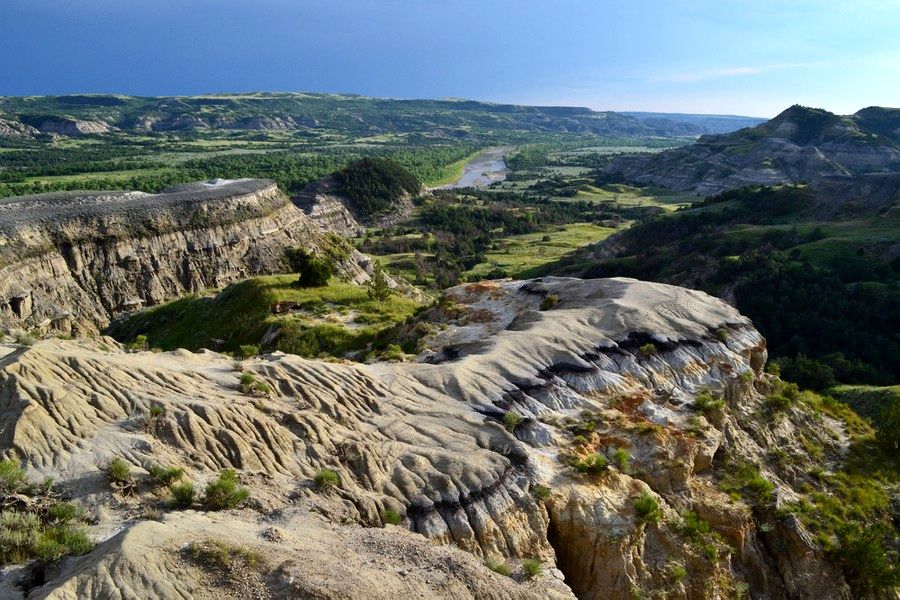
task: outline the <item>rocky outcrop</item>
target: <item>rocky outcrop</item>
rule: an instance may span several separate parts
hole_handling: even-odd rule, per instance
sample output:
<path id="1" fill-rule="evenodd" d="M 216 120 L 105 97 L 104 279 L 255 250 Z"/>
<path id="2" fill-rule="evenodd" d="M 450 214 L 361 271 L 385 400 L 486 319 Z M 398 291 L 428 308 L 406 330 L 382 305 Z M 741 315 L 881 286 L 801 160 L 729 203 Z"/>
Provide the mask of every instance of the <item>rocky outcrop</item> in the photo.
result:
<path id="1" fill-rule="evenodd" d="M 293 203 L 306 214 L 311 221 L 324 230 L 345 237 L 355 237 L 361 235 L 365 232 L 365 227 L 359 223 L 347 207 L 349 200 L 336 192 L 337 186 L 333 178 L 326 178 L 307 185 L 299 194 L 292 198 Z"/>
<path id="2" fill-rule="evenodd" d="M 88 135 L 104 134 L 109 132 L 112 129 L 108 123 L 101 121 L 80 119 L 64 116 L 51 115 L 53 116 L 27 117 L 24 122 L 43 133 L 55 134 L 73 137 Z"/>
<path id="3" fill-rule="evenodd" d="M 75 192 L 0 199 L 0 323 L 7 327 L 60 329 L 65 332 L 96 332 L 122 313 L 161 303 L 182 295 L 220 287 L 250 276 L 284 271 L 284 248 L 301 245 L 317 252 L 326 235 L 288 201 L 273 182 L 261 180 L 213 181 L 176 187 L 159 195 L 134 192 Z M 354 251 L 340 267 L 344 276 L 356 282 L 366 281 L 372 268 L 371 260 Z"/>
<path id="4" fill-rule="evenodd" d="M 845 118 L 825 111 L 793 106 L 766 123 L 730 134 L 702 136 L 695 144 L 657 154 L 616 158 L 605 169 L 606 175 L 640 184 L 655 185 L 706 195 L 748 185 L 772 185 L 781 183 L 814 182 L 827 177 L 857 175 L 867 173 L 896 171 L 900 166 L 900 137 L 886 124 L 890 117 L 879 113 L 875 119 L 871 108 Z M 895 114 L 897 109 L 876 109 Z"/>
<path id="5" fill-rule="evenodd" d="M 391 210 L 369 219 L 364 218 L 360 215 L 355 202 L 341 193 L 340 187 L 336 179 L 333 175 L 311 183 L 291 199 L 318 227 L 343 237 L 354 237 L 364 234 L 366 225 L 381 228 L 389 227 L 408 219 L 414 208 L 411 194 L 404 193 L 393 199 Z M 419 191 L 419 195 L 427 195 L 428 191 L 424 187 Z"/>
<path id="6" fill-rule="evenodd" d="M 32 138 L 40 133 L 38 130 L 33 127 L 17 121 L 3 118 L 0 118 L 0 137 L 25 138 Z"/>
<path id="7" fill-rule="evenodd" d="M 839 423 L 795 403 L 777 419 L 766 417 L 765 342 L 749 321 L 725 303 L 696 291 L 627 279 L 587 280 L 551 278 L 532 281 L 483 282 L 450 289 L 443 301 L 421 318 L 426 334 L 416 363 L 338 364 L 276 354 L 241 362 L 211 352 L 127 353 L 114 342 L 45 340 L 28 349 L 5 347 L 0 374 L 0 447 L 23 461 L 35 479 L 51 475 L 66 493 L 91 506 L 101 540 L 121 531 L 84 558 L 70 560 L 31 590 L 31 597 L 102 596 L 108 581 L 119 581 L 137 596 L 153 595 L 166 586 L 200 596 L 218 594 L 194 571 L 170 559 L 187 540 L 203 534 L 260 550 L 271 567 L 257 581 L 272 595 L 289 581 L 294 592 L 329 598 L 401 593 L 487 597 L 566 596 L 560 579 L 580 598 L 630 598 L 644 593 L 676 598 L 730 597 L 747 588 L 755 598 L 848 598 L 846 584 L 796 520 L 760 517 L 745 501 L 728 497 L 719 485 L 730 464 L 751 463 L 774 484 L 776 504 L 799 497 L 800 489 L 817 483 L 801 469 L 776 469 L 768 451 L 777 447 L 801 460 L 807 445 L 822 448 L 818 463 L 840 460 L 846 439 Z M 100 469 L 112 457 L 124 457 L 139 474 L 148 463 L 184 466 L 190 479 L 201 485 L 223 468 L 236 468 L 253 495 L 248 508 L 223 515 L 173 514 L 156 523 L 139 523 L 130 516 L 163 500 L 140 485 L 133 496 L 111 494 Z M 527 585 L 501 581 L 478 562 L 506 562 L 519 582 L 525 558 L 541 560 L 544 571 Z M 700 545 L 687 538 L 680 521 L 685 510 L 700 515 L 715 531 Z M 389 510 L 400 516 L 401 526 L 437 545 L 426 547 L 400 531 L 366 532 L 356 527 L 382 525 Z M 271 393 L 253 398 L 238 390 L 241 370 L 269 384 Z M 591 474 L 573 468 L 576 459 L 603 454 L 615 465 Z M 721 406 L 704 414 L 691 406 L 701 389 L 722 398 Z M 334 469 L 340 483 L 331 491 L 317 489 L 312 478 L 323 469 Z M 643 496 L 657 501 L 658 519 L 638 516 L 635 499 Z M 464 558 L 444 546 L 452 545 L 477 558 Z M 673 564 L 682 566 L 685 574 L 673 578 Z"/>

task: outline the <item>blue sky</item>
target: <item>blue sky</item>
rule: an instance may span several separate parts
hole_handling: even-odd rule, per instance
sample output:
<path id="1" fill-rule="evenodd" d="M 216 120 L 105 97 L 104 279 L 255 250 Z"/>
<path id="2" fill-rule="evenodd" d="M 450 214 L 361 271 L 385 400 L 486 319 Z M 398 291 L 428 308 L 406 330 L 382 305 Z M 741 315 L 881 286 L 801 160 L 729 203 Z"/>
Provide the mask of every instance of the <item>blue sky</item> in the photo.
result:
<path id="1" fill-rule="evenodd" d="M 771 116 L 795 102 L 847 114 L 869 105 L 900 106 L 900 0 L 716 0 L 638 0 L 615 2 L 596 0 L 383 0 L 0 0 L 0 60 L 0 95 L 112 92 L 140 95 L 161 95 L 248 91 L 326 91 L 403 98 L 460 97 L 502 102 L 588 106 L 596 109 L 710 112 Z"/>

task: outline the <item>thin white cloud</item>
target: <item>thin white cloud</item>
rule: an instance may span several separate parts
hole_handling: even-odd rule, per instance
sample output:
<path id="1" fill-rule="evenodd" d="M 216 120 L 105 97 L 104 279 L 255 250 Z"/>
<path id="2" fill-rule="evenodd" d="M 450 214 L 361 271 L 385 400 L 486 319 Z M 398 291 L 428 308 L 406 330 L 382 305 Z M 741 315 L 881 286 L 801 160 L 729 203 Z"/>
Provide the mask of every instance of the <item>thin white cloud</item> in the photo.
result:
<path id="1" fill-rule="evenodd" d="M 666 75 L 647 80 L 651 83 L 665 82 L 686 83 L 726 77 L 732 77 L 756 75 L 778 70 L 791 69 L 818 66 L 825 66 L 829 63 L 785 63 L 754 66 L 749 66 L 711 69 Z"/>

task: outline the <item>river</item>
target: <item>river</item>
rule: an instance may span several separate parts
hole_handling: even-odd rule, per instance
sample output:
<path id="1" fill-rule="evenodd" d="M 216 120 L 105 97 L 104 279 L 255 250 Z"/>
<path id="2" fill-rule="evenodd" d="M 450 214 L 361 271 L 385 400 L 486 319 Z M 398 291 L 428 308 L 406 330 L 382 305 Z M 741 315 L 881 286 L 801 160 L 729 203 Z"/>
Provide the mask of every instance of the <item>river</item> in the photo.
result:
<path id="1" fill-rule="evenodd" d="M 465 164 L 461 177 L 455 182 L 433 188 L 431 189 L 449 189 L 469 187 L 484 187 L 492 183 L 505 180 L 510 171 L 505 162 L 504 158 L 510 149 L 509 147 L 487 149 L 480 153 Z"/>

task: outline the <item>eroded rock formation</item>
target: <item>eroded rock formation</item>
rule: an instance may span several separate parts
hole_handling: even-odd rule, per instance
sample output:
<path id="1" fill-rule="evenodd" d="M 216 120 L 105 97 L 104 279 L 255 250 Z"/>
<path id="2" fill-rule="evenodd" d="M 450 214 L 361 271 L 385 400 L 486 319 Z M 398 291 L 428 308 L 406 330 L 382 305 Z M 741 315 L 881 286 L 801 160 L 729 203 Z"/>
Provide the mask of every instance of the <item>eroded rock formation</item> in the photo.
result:
<path id="1" fill-rule="evenodd" d="M 303 245 L 315 253 L 326 241 L 324 232 L 316 226 L 281 193 L 273 182 L 262 180 L 217 180 L 203 183 L 183 185 L 156 195 L 137 192 L 67 192 L 2 199 L 0 208 L 0 324 L 9 327 L 58 329 L 67 332 L 96 332 L 117 315 L 191 293 L 219 287 L 253 275 L 283 272 L 284 248 Z M 339 266 L 343 275 L 356 282 L 367 281 L 372 261 L 354 250 L 349 259 Z"/>
<path id="2" fill-rule="evenodd" d="M 749 321 L 726 304 L 700 292 L 628 279 L 581 280 L 549 278 L 524 282 L 486 282 L 456 287 L 424 319 L 432 324 L 416 363 L 339 364 L 276 354 L 241 362 L 210 352 L 128 353 L 112 341 L 45 340 L 28 349 L 5 347 L 0 374 L 0 447 L 25 463 L 34 479 L 51 475 L 68 495 L 90 507 L 101 543 L 91 554 L 64 562 L 29 591 L 32 598 L 103 595 L 114 580 L 135 597 L 240 596 L 233 582 L 209 582 L 197 568 L 175 559 L 189 541 L 212 537 L 262 553 L 268 566 L 255 580 L 259 596 L 294 593 L 326 598 L 398 596 L 506 598 L 529 597 L 630 598 L 639 593 L 661 593 L 671 598 L 726 598 L 748 588 L 757 598 L 848 598 L 846 584 L 795 519 L 772 520 L 756 513 L 754 507 L 723 492 L 720 483 L 731 464 L 752 464 L 775 485 L 775 504 L 797 497 L 796 489 L 811 480 L 802 470 L 774 469 L 767 453 L 774 448 L 804 456 L 803 438 L 822 447 L 823 461 L 839 460 L 847 440 L 839 423 L 797 404 L 777 419 L 766 419 L 763 396 L 771 382 L 764 372 L 765 342 Z M 175 511 L 153 523 L 138 516 L 161 497 L 140 485 L 133 497 L 110 493 L 101 469 L 112 457 L 123 457 L 139 475 L 148 464 L 183 465 L 190 479 L 202 485 L 223 468 L 236 468 L 253 495 L 248 507 L 217 515 Z M 707 521 L 716 533 L 701 544 L 684 533 L 681 519 L 687 510 Z M 242 370 L 269 384 L 272 391 L 265 397 L 242 394 L 237 383 Z M 576 459 L 604 455 L 612 465 L 593 474 L 573 469 Z M 311 481 L 323 468 L 336 471 L 340 483 L 327 492 Z M 419 539 L 390 525 L 382 532 L 359 528 L 382 525 L 389 511 L 401 516 L 401 527 L 422 535 Z M 700 392 L 721 397 L 721 405 L 704 413 L 691 406 Z M 521 580 L 525 558 L 541 560 L 544 571 L 530 582 Z M 636 500 L 646 496 L 659 506 L 652 519 L 639 515 Z M 481 561 L 509 563 L 514 580 L 492 573 Z"/>

